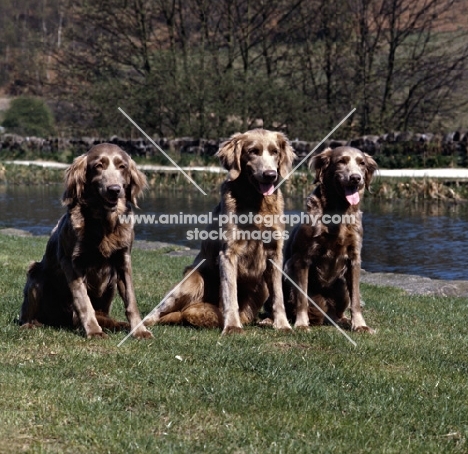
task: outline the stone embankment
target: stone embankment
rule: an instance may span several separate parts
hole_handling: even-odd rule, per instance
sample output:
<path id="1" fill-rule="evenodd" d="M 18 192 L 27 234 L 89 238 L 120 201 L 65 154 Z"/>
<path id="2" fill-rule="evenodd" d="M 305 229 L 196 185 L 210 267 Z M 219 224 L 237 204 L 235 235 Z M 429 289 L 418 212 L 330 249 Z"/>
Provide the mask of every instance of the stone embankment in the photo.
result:
<path id="1" fill-rule="evenodd" d="M 152 156 L 159 153 L 151 142 L 142 138 L 130 139 L 121 138 L 117 136 L 106 138 L 83 137 L 79 138 L 50 138 L 46 139 L 34 137 L 23 137 L 12 134 L 2 134 L 0 138 L 0 150 L 14 150 L 35 151 L 45 153 L 53 153 L 71 149 L 77 155 L 86 151 L 93 145 L 104 142 L 108 142 L 116 144 L 133 156 Z M 387 145 L 409 144 L 413 150 L 418 144 L 422 147 L 429 145 L 436 148 L 442 154 L 450 154 L 459 153 L 466 154 L 468 142 L 468 132 L 462 131 L 453 131 L 444 135 L 428 133 L 394 132 L 381 135 L 368 135 L 348 140 L 330 140 L 319 146 L 318 151 L 327 146 L 336 147 L 342 145 L 348 145 L 356 147 L 372 155 L 378 154 Z M 186 137 L 177 139 L 154 138 L 154 142 L 165 151 L 182 154 L 191 154 L 203 156 L 213 156 L 217 151 L 220 145 L 225 139 L 213 140 Z M 296 139 L 291 142 L 299 158 L 304 157 L 317 146 L 319 142 L 309 142 Z"/>

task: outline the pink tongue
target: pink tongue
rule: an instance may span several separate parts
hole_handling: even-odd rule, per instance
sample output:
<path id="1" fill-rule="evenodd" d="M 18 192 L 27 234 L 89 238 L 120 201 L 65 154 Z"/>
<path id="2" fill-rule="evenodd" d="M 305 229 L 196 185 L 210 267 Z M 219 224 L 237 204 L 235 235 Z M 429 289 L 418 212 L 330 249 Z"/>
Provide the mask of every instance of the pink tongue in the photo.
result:
<path id="1" fill-rule="evenodd" d="M 261 183 L 259 184 L 261 193 L 265 196 L 273 194 L 275 188 L 274 184 L 267 184 Z"/>
<path id="2" fill-rule="evenodd" d="M 359 191 L 355 188 L 345 188 L 345 196 L 350 205 L 355 205 L 359 204 L 360 200 Z"/>

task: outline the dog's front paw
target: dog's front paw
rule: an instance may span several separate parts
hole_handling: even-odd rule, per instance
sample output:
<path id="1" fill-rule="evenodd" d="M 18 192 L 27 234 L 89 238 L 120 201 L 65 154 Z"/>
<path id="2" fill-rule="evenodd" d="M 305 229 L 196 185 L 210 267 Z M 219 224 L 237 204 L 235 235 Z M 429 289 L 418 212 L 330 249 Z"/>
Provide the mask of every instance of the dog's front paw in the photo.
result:
<path id="1" fill-rule="evenodd" d="M 292 332 L 292 329 L 289 323 L 285 324 L 275 324 L 273 325 L 274 329 L 279 331 L 286 332 Z"/>
<path id="2" fill-rule="evenodd" d="M 294 326 L 296 330 L 306 332 L 310 330 L 310 327 L 307 325 L 299 324 L 297 324 Z"/>
<path id="3" fill-rule="evenodd" d="M 86 336 L 88 339 L 92 339 L 97 338 L 104 339 L 108 338 L 108 335 L 105 333 L 101 331 L 102 332 L 95 332 L 87 333 Z"/>
<path id="4" fill-rule="evenodd" d="M 273 325 L 274 329 L 286 332 L 288 332 L 292 331 L 291 325 L 289 323 L 286 317 L 280 316 L 279 316 L 275 318 Z"/>
<path id="5" fill-rule="evenodd" d="M 145 328 L 143 327 L 139 328 L 139 329 L 132 333 L 132 336 L 137 339 L 151 339 L 154 337 L 152 333 Z"/>
<path id="6" fill-rule="evenodd" d="M 342 328 L 347 329 L 352 329 L 352 326 L 351 319 L 347 317 L 344 316 L 340 318 L 336 320 L 334 322 Z"/>
<path id="7" fill-rule="evenodd" d="M 33 320 L 33 321 L 25 323 L 20 326 L 20 329 L 34 329 L 38 327 L 42 327 L 44 325 L 36 320 Z"/>
<path id="8" fill-rule="evenodd" d="M 223 328 L 222 335 L 240 334 L 244 333 L 244 331 L 242 327 L 234 326 L 227 326 Z"/>
<path id="9" fill-rule="evenodd" d="M 363 326 L 358 326 L 352 327 L 352 331 L 354 332 L 363 333 L 375 334 L 376 332 L 377 331 L 365 325 Z"/>

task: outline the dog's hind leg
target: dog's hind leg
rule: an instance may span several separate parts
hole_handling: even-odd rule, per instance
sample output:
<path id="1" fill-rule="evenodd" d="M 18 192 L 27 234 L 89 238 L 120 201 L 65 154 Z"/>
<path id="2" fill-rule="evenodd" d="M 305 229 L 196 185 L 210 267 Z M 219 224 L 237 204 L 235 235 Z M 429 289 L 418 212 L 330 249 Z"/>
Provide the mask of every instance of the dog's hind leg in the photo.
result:
<path id="1" fill-rule="evenodd" d="M 312 326 L 323 325 L 325 317 L 321 311 L 317 307 L 317 306 L 325 313 L 330 316 L 328 309 L 327 303 L 327 299 L 320 294 L 310 296 L 313 301 L 314 301 L 315 305 L 309 302 L 308 305 L 308 314 L 309 324 Z M 335 316 L 331 316 L 332 320 Z M 335 310 L 332 308 L 332 312 Z"/>
<path id="2" fill-rule="evenodd" d="M 30 266 L 27 275 L 27 281 L 24 290 L 24 294 L 23 305 L 22 303 L 19 319 L 19 323 L 22 328 L 32 328 L 43 325 L 38 320 L 41 299 L 42 299 L 43 290 L 42 279 L 43 265 L 39 262 L 33 262 Z"/>
<path id="3" fill-rule="evenodd" d="M 174 322 L 178 316 L 173 316 L 171 320 L 166 317 L 165 321 L 161 319 L 169 314 L 175 313 L 179 313 L 191 304 L 203 301 L 204 286 L 204 282 L 203 278 L 199 272 L 196 271 L 191 274 L 189 278 L 176 285 L 164 298 L 155 309 L 152 310 L 143 320 L 145 326 L 153 326 L 161 321 L 164 323 L 179 324 Z M 193 268 L 187 267 L 184 274 L 187 275 Z M 180 318 L 181 323 L 182 325 L 182 318 Z"/>
<path id="4" fill-rule="evenodd" d="M 223 328 L 223 316 L 221 310 L 216 306 L 209 303 L 201 302 L 192 304 L 191 304 L 183 309 L 184 310 L 169 313 L 160 317 L 158 324 L 177 325 L 182 325 L 200 328 Z"/>
<path id="5" fill-rule="evenodd" d="M 351 322 L 349 318 L 344 315 L 350 304 L 350 300 L 346 282 L 340 278 L 324 293 L 326 301 L 327 315 L 336 323 L 345 328 L 351 328 Z"/>
<path id="6" fill-rule="evenodd" d="M 96 311 L 95 315 L 98 322 L 101 328 L 107 329 L 111 331 L 115 331 L 130 330 L 130 324 L 126 322 L 121 322 L 114 319 L 104 312 Z"/>

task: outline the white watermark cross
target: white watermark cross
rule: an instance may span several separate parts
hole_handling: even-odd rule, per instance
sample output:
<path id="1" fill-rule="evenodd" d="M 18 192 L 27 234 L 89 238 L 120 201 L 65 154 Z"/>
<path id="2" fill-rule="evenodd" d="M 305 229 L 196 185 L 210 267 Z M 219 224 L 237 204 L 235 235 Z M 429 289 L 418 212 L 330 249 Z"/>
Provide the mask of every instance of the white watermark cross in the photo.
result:
<path id="1" fill-rule="evenodd" d="M 176 290 L 206 261 L 206 259 L 204 259 L 199 262 L 196 267 L 195 267 L 183 278 L 181 282 L 172 289 L 160 302 L 148 315 L 143 318 L 141 322 L 136 325 L 128 334 L 118 345 L 119 348 L 131 335 L 132 335 L 134 331 L 140 327 L 144 322 L 144 320 L 168 299 L 174 292 Z"/>
<path id="2" fill-rule="evenodd" d="M 206 196 L 208 194 L 179 166 L 167 153 L 165 153 L 162 149 L 135 121 L 125 112 L 122 108 L 118 107 L 118 110 L 138 129 L 157 149 L 189 180 L 200 192 Z"/>
<path id="3" fill-rule="evenodd" d="M 276 184 L 275 190 L 279 188 L 288 178 L 292 174 L 319 148 L 339 127 L 355 112 L 356 108 L 353 108 L 327 135 L 300 161 L 277 185 Z"/>
<path id="4" fill-rule="evenodd" d="M 280 270 L 284 277 L 298 290 L 305 296 L 307 297 L 308 301 L 314 305 L 321 313 L 321 314 L 325 316 L 329 322 L 343 334 L 349 342 L 353 344 L 356 348 L 357 345 L 356 342 L 349 337 L 321 308 L 308 296 L 306 292 L 304 292 L 286 273 L 271 259 L 269 259 L 272 264 L 279 270 Z"/>

